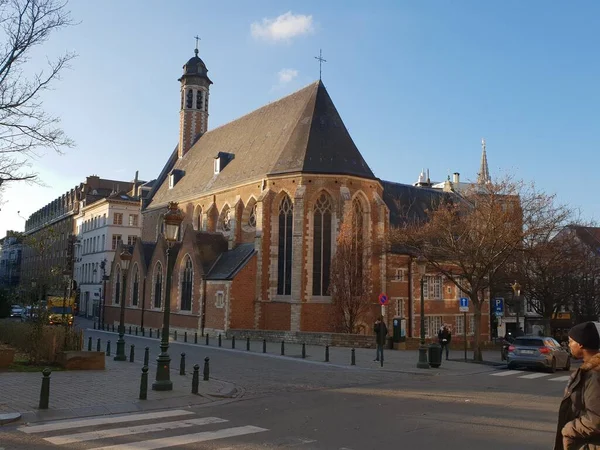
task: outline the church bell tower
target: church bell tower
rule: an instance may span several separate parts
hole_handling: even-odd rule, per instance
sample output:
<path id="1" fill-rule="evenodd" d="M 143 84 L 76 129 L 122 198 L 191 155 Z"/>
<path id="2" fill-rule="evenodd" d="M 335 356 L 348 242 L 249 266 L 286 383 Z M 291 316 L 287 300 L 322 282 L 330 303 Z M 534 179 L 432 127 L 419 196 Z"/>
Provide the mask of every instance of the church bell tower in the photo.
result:
<path id="1" fill-rule="evenodd" d="M 198 38 L 196 38 L 196 48 L 194 51 L 195 55 L 183 66 L 183 74 L 179 80 L 181 84 L 180 132 L 178 151 L 179 158 L 184 157 L 187 152 L 199 137 L 207 131 L 208 126 L 209 88 L 212 82 L 207 75 L 208 71 L 205 64 L 198 55 Z"/>

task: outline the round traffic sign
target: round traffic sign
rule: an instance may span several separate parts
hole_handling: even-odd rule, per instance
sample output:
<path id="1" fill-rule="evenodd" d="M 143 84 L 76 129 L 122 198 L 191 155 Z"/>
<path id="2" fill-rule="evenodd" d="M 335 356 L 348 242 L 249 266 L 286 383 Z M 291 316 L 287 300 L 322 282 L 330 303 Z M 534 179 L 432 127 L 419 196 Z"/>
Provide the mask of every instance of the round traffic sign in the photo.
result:
<path id="1" fill-rule="evenodd" d="M 379 300 L 381 304 L 381 305 L 385 305 L 387 303 L 388 299 L 387 295 L 383 293 L 382 292 L 379 296 Z"/>

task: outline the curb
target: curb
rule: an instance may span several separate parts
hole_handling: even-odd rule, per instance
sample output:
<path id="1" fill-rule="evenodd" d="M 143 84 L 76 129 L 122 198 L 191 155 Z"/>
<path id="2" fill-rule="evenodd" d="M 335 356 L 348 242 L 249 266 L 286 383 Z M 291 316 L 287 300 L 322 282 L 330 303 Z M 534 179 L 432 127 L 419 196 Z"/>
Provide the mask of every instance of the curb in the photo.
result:
<path id="1" fill-rule="evenodd" d="M 6 413 L 4 414 L 0 414 L 0 426 L 1 426 L 20 420 L 22 416 L 21 413 Z"/>

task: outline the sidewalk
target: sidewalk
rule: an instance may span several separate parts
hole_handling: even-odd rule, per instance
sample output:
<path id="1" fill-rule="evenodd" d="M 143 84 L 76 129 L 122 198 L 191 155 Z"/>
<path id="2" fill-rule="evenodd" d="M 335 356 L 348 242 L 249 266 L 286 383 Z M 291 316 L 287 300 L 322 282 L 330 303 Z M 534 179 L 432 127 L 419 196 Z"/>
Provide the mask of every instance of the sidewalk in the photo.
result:
<path id="1" fill-rule="evenodd" d="M 106 357 L 106 369 L 102 371 L 56 371 L 51 374 L 49 410 L 38 410 L 42 373 L 0 372 L 0 414 L 17 412 L 22 414 L 22 421 L 32 422 L 107 414 L 114 414 L 170 408 L 179 408 L 204 404 L 227 398 L 234 398 L 239 392 L 233 384 L 213 379 L 209 381 L 202 381 L 202 371 L 200 372 L 199 395 L 191 394 L 192 375 L 189 369 L 187 374 L 183 376 L 174 370 L 170 371 L 174 390 L 166 392 L 158 392 L 151 389 L 157 365 L 150 364 L 147 400 L 138 400 L 139 394 L 142 364 L 138 362 L 115 362 L 112 357 Z"/>
<path id="2" fill-rule="evenodd" d="M 464 361 L 464 351 L 460 349 L 450 349 L 450 360 L 443 360 L 440 368 L 417 369 L 418 350 L 400 350 L 384 349 L 384 365 L 374 361 L 375 357 L 375 349 L 355 348 L 355 364 L 352 366 L 352 349 L 345 347 L 329 347 L 329 361 L 325 362 L 326 347 L 322 346 L 310 345 L 305 345 L 305 358 L 302 358 L 302 344 L 284 342 L 284 356 L 281 355 L 281 342 L 266 342 L 266 352 L 263 352 L 263 341 L 250 341 L 250 348 L 248 352 L 246 339 L 236 339 L 234 349 L 232 340 L 222 336 L 220 348 L 218 342 L 218 335 L 210 335 L 208 347 L 226 352 L 252 354 L 257 356 L 293 359 L 314 364 L 325 364 L 347 368 L 382 370 L 403 373 L 423 375 L 465 375 L 490 371 L 506 365 L 501 360 L 499 351 L 483 351 L 484 363 L 472 363 L 472 351 L 467 351 L 467 362 Z M 194 345 L 194 335 L 187 336 L 187 340 L 179 333 L 176 340 L 171 332 L 170 344 L 200 348 L 206 348 L 206 337 L 197 336 L 198 343 Z M 107 340 L 116 341 L 117 333 L 98 330 L 88 328 L 85 332 L 86 338 L 93 334 L 95 346 L 95 338 L 101 336 L 103 349 Z M 142 336 L 140 331 L 136 337 L 133 331 L 131 336 L 151 342 L 158 342 L 155 329 L 152 338 Z M 125 339 L 129 336 L 127 327 Z"/>

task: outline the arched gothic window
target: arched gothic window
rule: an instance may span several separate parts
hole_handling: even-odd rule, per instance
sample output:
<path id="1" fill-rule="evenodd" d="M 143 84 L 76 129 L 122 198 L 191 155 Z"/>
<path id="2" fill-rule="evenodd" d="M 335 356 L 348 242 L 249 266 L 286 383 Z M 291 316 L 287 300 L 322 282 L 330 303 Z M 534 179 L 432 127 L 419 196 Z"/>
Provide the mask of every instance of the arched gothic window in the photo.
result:
<path id="1" fill-rule="evenodd" d="M 251 208 L 250 213 L 248 219 L 248 226 L 252 228 L 255 228 L 256 226 L 256 213 L 257 205 L 258 204 L 254 203 Z"/>
<path id="2" fill-rule="evenodd" d="M 162 282 L 163 278 L 162 269 L 162 265 L 159 261 L 156 266 L 155 270 L 154 281 L 154 308 L 162 308 Z"/>
<path id="3" fill-rule="evenodd" d="M 139 297 L 139 270 L 137 264 L 135 267 L 133 279 L 132 299 L 132 303 L 133 307 L 138 305 Z"/>
<path id="4" fill-rule="evenodd" d="M 221 230 L 227 233 L 231 231 L 231 210 L 227 205 L 223 211 L 222 210 L 219 226 Z"/>
<path id="5" fill-rule="evenodd" d="M 279 207 L 279 219 L 278 228 L 279 232 L 278 247 L 278 276 L 277 295 L 291 295 L 292 252 L 292 237 L 293 215 L 293 205 L 287 194 L 282 200 Z"/>
<path id="6" fill-rule="evenodd" d="M 332 234 L 332 208 L 330 198 L 327 194 L 322 193 L 317 200 L 314 210 L 313 235 L 313 295 L 318 296 L 328 295 L 330 277 Z"/>
<path id="7" fill-rule="evenodd" d="M 189 89 L 187 92 L 186 107 L 191 109 L 192 108 L 193 98 L 193 93 L 192 89 Z"/>
<path id="8" fill-rule="evenodd" d="M 191 311 L 192 300 L 193 272 L 193 267 L 191 258 L 188 256 L 186 259 L 184 268 L 181 280 L 181 311 Z"/>
<path id="9" fill-rule="evenodd" d="M 115 291 L 114 300 L 115 298 L 114 304 L 119 304 L 120 302 L 121 286 L 121 271 L 120 266 L 117 266 L 115 273 L 116 278 L 115 283 Z"/>
<path id="10" fill-rule="evenodd" d="M 354 272 L 358 280 L 362 280 L 363 276 L 364 246 L 364 211 L 361 203 L 359 199 L 355 198 L 352 205 L 352 253 L 355 257 L 354 266 Z"/>

